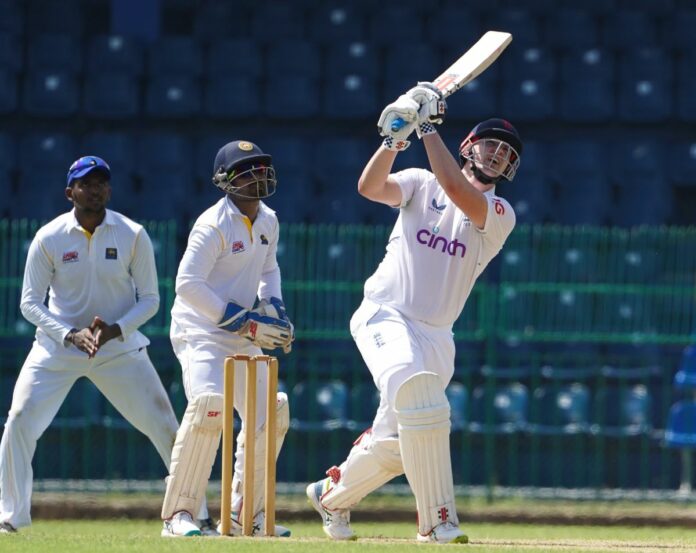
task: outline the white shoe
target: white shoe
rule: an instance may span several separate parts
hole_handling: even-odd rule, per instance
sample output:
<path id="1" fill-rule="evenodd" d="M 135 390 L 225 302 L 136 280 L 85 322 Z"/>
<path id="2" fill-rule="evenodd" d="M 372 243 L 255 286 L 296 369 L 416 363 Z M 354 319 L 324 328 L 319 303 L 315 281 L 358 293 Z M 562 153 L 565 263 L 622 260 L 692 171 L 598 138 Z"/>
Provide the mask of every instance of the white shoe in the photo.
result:
<path id="1" fill-rule="evenodd" d="M 200 530 L 193 521 L 192 516 L 187 511 L 181 511 L 176 513 L 169 519 L 165 520 L 161 534 L 162 537 L 180 537 L 201 536 L 201 531 Z"/>
<path id="2" fill-rule="evenodd" d="M 8 522 L 0 522 L 0 534 L 8 534 L 17 533 L 17 529 L 11 524 Z"/>
<path id="3" fill-rule="evenodd" d="M 214 537 L 220 535 L 212 518 L 208 518 L 206 519 L 198 519 L 196 522 L 199 529 L 200 529 L 201 535 L 206 536 L 210 536 Z"/>
<path id="4" fill-rule="evenodd" d="M 456 525 L 450 521 L 446 521 L 434 527 L 429 534 L 425 535 L 417 534 L 417 542 L 446 544 L 451 543 L 458 543 L 463 544 L 468 543 L 468 536 Z"/>
<path id="5" fill-rule="evenodd" d="M 254 518 L 252 526 L 252 537 L 261 536 L 265 536 L 265 511 L 260 511 Z M 241 518 L 238 513 L 233 511 L 231 517 L 230 536 L 243 536 L 243 526 L 240 520 Z M 274 537 L 290 537 L 292 533 L 290 529 L 278 524 L 274 525 Z M 222 532 L 221 522 L 217 527 L 217 531 L 221 536 Z"/>
<path id="6" fill-rule="evenodd" d="M 326 535 L 335 540 L 356 540 L 357 538 L 350 526 L 350 511 L 347 509 L 328 510 L 322 504 L 320 500 L 324 492 L 324 488 L 328 489 L 331 479 L 327 478 L 308 485 L 306 489 L 306 494 L 310 503 L 323 519 L 323 530 Z"/>

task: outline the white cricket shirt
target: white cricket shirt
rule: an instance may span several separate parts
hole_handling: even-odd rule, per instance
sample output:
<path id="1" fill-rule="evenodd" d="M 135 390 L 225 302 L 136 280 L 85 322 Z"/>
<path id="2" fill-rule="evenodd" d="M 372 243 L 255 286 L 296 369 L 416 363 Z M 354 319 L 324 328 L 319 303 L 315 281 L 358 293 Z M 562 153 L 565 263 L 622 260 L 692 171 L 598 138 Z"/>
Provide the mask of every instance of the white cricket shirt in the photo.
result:
<path id="1" fill-rule="evenodd" d="M 515 213 L 507 201 L 494 195 L 492 190 L 486 193 L 488 212 L 484 229 L 478 229 L 448 197 L 431 172 L 414 168 L 391 174 L 402 190 L 400 213 L 390 237 L 384 258 L 373 275 L 364 284 L 365 297 L 375 302 L 390 305 L 408 317 L 435 326 L 452 326 L 460 314 L 477 278 L 501 248 L 515 224 Z"/>
<path id="2" fill-rule="evenodd" d="M 195 223 L 190 233 L 186 250 L 179 266 L 176 281 L 176 296 L 172 312 L 172 332 L 185 331 L 188 335 L 198 334 L 225 340 L 240 338 L 236 335 L 217 327 L 228 302 L 232 301 L 246 308 L 252 308 L 257 296 L 264 298 L 272 296 L 281 298 L 279 269 L 276 258 L 279 229 L 278 221 L 274 211 L 261 202 L 253 226 L 226 195 L 202 214 Z"/>
<path id="3" fill-rule="evenodd" d="M 149 340 L 137 329 L 155 314 L 159 305 L 159 296 L 156 269 L 152 244 L 144 228 L 121 214 L 107 209 L 104 220 L 91 235 L 79 225 L 73 210 L 58 217 L 39 229 L 29 248 L 24 277 L 21 299 L 21 311 L 28 321 L 37 326 L 36 343 L 49 353 L 58 352 L 65 354 L 64 348 L 82 357 L 86 355 L 71 344 L 63 342 L 71 328 L 81 329 L 89 326 L 95 316 L 99 316 L 108 324 L 118 323 L 122 331 L 122 339 L 113 339 L 105 344 L 96 355 L 112 355 L 148 346 Z M 43 304 L 48 290 L 48 306 Z"/>

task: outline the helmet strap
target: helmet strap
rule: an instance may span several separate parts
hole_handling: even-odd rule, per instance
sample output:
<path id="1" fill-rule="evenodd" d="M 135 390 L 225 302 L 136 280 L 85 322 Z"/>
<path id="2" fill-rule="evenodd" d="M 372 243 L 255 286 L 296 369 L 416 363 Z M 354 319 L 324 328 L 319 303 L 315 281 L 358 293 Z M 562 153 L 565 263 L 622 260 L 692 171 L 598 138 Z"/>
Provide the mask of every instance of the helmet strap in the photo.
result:
<path id="1" fill-rule="evenodd" d="M 497 184 L 502 177 L 502 175 L 495 177 L 491 177 L 487 175 L 480 169 L 477 166 L 472 160 L 471 163 L 471 169 L 473 174 L 478 181 L 485 185 L 493 184 Z M 462 169 L 467 161 L 471 161 L 465 159 L 462 165 Z"/>

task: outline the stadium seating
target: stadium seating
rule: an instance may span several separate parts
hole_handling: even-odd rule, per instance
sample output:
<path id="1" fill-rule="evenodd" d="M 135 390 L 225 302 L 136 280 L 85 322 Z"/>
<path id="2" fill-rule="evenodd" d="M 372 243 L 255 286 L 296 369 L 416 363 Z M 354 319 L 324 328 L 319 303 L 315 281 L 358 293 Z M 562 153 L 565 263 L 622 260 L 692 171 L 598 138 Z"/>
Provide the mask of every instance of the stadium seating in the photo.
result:
<path id="1" fill-rule="evenodd" d="M 8 114 L 13 112 L 17 109 L 18 103 L 18 89 L 17 80 L 14 74 L 6 70 L 0 69 L 0 114 Z"/>
<path id="2" fill-rule="evenodd" d="M 141 44 L 135 39 L 130 36 L 113 35 L 98 35 L 91 38 L 87 56 L 87 70 L 91 73 L 97 73 L 103 71 L 109 73 L 121 73 L 133 76 L 140 76 L 144 69 L 144 53 Z"/>
<path id="3" fill-rule="evenodd" d="M 594 397 L 594 406 L 592 410 L 592 420 L 591 431 L 596 434 L 613 437 L 635 436 L 647 433 L 652 428 L 651 417 L 652 399 L 646 386 L 641 384 L 634 385 L 608 386 L 597 391 Z"/>
<path id="4" fill-rule="evenodd" d="M 294 429 L 302 431 L 325 429 L 323 430 L 335 429 L 343 427 L 348 419 L 348 402 L 349 394 L 346 386 L 342 381 L 335 380 L 328 382 L 318 382 L 308 381 L 298 383 L 292 388 L 290 402 L 294 408 L 291 414 L 291 425 Z"/>
<path id="5" fill-rule="evenodd" d="M 39 70 L 28 74 L 24 83 L 23 100 L 24 108 L 29 114 L 37 115 L 63 117 L 73 115 L 78 111 L 79 103 L 79 91 L 77 79 L 69 73 L 61 71 Z"/>
<path id="6" fill-rule="evenodd" d="M 88 115 L 100 118 L 128 118 L 135 117 L 139 111 L 139 86 L 135 76 L 125 73 L 116 73 L 99 72 L 88 75 L 85 80 L 84 99 L 84 112 Z"/>
<path id="7" fill-rule="evenodd" d="M 503 386 L 498 386 L 491 390 L 487 390 L 483 387 L 478 387 L 473 391 L 471 402 L 472 415 L 469 430 L 475 433 L 493 432 L 503 434 L 509 434 L 524 430 L 527 424 L 528 411 L 528 392 L 526 387 L 517 381 Z"/>
<path id="8" fill-rule="evenodd" d="M 64 72 L 70 74 L 74 74 L 80 72 L 82 68 L 82 51 L 79 40 L 74 36 L 67 34 L 39 34 L 33 38 L 29 45 L 27 61 L 29 70 L 36 71 Z"/>
<path id="9" fill-rule="evenodd" d="M 0 70 L 16 73 L 22 69 L 23 65 L 23 54 L 22 43 L 17 35 L 10 33 L 0 31 Z"/>
<path id="10" fill-rule="evenodd" d="M 696 403 L 692 400 L 684 400 L 676 403 L 670 408 L 667 425 L 665 430 L 664 439 L 666 444 L 671 447 L 684 448 L 696 448 Z"/>
<path id="11" fill-rule="evenodd" d="M 530 416 L 529 431 L 533 433 L 554 435 L 559 434 L 575 434 L 589 431 L 590 397 L 590 392 L 586 385 L 577 382 L 561 386 L 549 385 L 540 387 L 535 389 L 530 400 Z"/>

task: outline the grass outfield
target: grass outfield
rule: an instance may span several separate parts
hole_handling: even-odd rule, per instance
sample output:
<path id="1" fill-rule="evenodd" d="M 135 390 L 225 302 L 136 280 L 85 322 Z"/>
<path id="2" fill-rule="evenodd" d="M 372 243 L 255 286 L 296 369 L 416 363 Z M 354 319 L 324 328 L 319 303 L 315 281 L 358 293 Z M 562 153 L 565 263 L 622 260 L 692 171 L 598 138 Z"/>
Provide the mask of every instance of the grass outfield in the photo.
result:
<path id="1" fill-rule="evenodd" d="M 293 532 L 293 538 L 285 539 L 212 538 L 164 539 L 159 537 L 161 525 L 154 521 L 40 521 L 14 535 L 0 535 L 0 552 L 5 553 L 30 553 L 63 552 L 69 553 L 118 552 L 175 553 L 182 551 L 211 552 L 218 551 L 288 553 L 338 553 L 342 551 L 381 552 L 423 551 L 423 546 L 414 542 L 415 525 L 406 523 L 390 524 L 357 523 L 353 526 L 360 538 L 357 542 L 333 542 L 324 537 L 319 523 L 288 523 Z M 575 553 L 590 552 L 696 552 L 696 531 L 679 528 L 656 528 L 549 526 L 472 524 L 465 526 L 472 542 L 467 546 L 452 545 L 447 548 L 466 548 L 473 551 L 491 553 L 521 551 L 546 552 L 570 551 Z"/>

